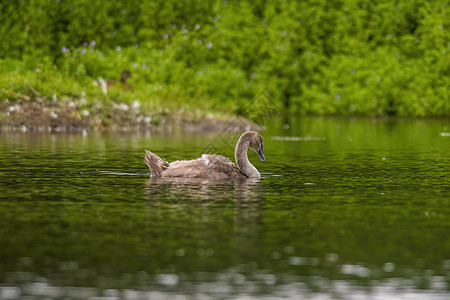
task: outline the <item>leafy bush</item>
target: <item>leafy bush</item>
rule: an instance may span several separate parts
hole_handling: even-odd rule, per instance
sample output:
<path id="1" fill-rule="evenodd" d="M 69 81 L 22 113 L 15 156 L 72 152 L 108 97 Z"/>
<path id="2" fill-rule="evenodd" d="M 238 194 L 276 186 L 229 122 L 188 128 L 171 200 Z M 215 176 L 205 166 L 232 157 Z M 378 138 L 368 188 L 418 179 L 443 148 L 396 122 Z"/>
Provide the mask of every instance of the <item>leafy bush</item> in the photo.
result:
<path id="1" fill-rule="evenodd" d="M 98 0 L 37 0 L 21 1 L 5 0 L 0 5 L 0 34 L 3 38 L 0 47 L 1 64 L 0 81 L 5 90 L 30 93 L 30 85 L 48 98 L 55 94 L 60 97 L 84 93 L 93 101 L 139 101 L 154 107 L 162 106 L 172 109 L 183 108 L 240 112 L 258 95 L 264 93 L 280 108 L 293 112 L 323 114 L 426 116 L 450 116 L 449 86 L 450 82 L 449 52 L 450 30 L 449 8 L 445 0 L 427 1 L 423 0 L 377 1 L 358 0 L 252 1 L 158 1 L 119 0 L 111 2 Z M 133 90 L 128 92 L 118 90 L 105 97 L 93 83 L 100 78 L 119 79 L 122 70 L 130 70 Z"/>

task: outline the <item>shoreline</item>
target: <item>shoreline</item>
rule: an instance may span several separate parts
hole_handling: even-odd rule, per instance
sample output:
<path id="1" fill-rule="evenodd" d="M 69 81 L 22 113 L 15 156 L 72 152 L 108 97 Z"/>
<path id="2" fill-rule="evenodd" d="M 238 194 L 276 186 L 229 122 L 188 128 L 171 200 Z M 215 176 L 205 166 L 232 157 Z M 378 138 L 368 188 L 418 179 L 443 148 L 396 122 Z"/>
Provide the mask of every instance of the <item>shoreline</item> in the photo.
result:
<path id="1" fill-rule="evenodd" d="M 30 132 L 69 133 L 99 131 L 129 131 L 146 130 L 158 132 L 170 131 L 191 132 L 211 132 L 224 131 L 237 132 L 249 130 L 261 130 L 260 126 L 242 117 L 234 116 L 216 116 L 207 113 L 173 112 L 168 111 L 156 112 L 144 112 L 139 109 L 123 104 L 104 107 L 91 113 L 79 113 L 85 109 L 76 106 L 73 102 L 68 103 L 59 101 L 18 99 L 14 100 L 0 100 L 0 131 L 23 132 Z"/>

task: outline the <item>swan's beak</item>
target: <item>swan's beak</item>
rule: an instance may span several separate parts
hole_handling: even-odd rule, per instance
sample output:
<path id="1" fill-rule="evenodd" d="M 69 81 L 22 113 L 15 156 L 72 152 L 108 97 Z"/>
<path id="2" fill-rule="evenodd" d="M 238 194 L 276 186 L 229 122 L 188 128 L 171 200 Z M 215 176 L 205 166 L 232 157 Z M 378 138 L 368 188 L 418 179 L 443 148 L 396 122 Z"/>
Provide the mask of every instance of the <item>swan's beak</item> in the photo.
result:
<path id="1" fill-rule="evenodd" d="M 262 162 L 265 163 L 265 159 L 263 151 L 263 147 L 261 147 L 257 152 L 257 154 Z"/>

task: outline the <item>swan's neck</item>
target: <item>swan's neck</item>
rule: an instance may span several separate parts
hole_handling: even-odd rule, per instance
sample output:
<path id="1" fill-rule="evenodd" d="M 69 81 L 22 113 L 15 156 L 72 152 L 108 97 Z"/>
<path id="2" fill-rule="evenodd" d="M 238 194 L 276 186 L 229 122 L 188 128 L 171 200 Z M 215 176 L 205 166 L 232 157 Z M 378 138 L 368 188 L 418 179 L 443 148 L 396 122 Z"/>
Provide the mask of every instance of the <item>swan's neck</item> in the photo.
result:
<path id="1" fill-rule="evenodd" d="M 235 156 L 236 164 L 240 170 L 243 174 L 250 178 L 260 178 L 260 174 L 256 168 L 249 162 L 247 154 L 247 150 L 249 146 L 250 142 L 251 141 L 245 140 L 241 137 L 238 141 L 236 145 L 235 152 Z"/>

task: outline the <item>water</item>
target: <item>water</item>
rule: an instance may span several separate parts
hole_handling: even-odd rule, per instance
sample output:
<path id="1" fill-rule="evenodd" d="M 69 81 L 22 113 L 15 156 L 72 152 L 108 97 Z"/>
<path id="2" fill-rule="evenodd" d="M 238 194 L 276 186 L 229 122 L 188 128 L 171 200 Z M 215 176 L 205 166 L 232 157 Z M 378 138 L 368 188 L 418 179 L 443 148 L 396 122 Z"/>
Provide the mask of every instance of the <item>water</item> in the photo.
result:
<path id="1" fill-rule="evenodd" d="M 266 164 L 262 164 L 254 153 L 249 151 L 250 159 L 262 174 L 262 179 L 224 182 L 150 180 L 143 159 L 143 149 L 148 148 L 170 161 L 185 158 L 194 158 L 205 152 L 225 153 L 230 159 L 237 135 L 128 133 L 48 134 L 0 132 L 0 299 L 36 298 L 153 299 L 448 299 L 450 295 L 450 167 L 450 120 L 426 120 L 311 118 L 270 119 L 263 135 Z"/>

